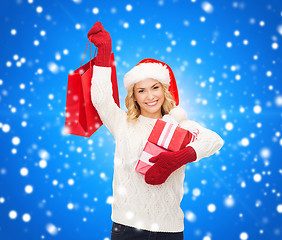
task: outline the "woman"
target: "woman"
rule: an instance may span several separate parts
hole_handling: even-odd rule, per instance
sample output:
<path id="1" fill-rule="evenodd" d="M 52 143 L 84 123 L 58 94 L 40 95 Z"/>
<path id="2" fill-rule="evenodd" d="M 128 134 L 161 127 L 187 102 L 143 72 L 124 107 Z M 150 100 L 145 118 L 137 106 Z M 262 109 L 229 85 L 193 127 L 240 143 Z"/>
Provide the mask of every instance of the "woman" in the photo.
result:
<path id="1" fill-rule="evenodd" d="M 114 159 L 113 193 L 112 213 L 111 218 L 113 222 L 111 236 L 112 240 L 166 239 L 173 240 L 183 239 L 184 221 L 184 215 L 180 205 L 183 195 L 183 183 L 185 175 L 185 164 L 196 161 L 213 154 L 222 147 L 223 141 L 219 135 L 212 131 L 204 128 L 195 122 L 188 120 L 184 110 L 177 106 L 179 101 L 176 84 L 172 71 L 167 64 L 153 59 L 144 59 L 125 75 L 124 82 L 128 94 L 125 100 L 127 112 L 119 108 L 115 103 L 112 97 L 111 72 L 110 56 L 111 52 L 111 41 L 110 34 L 103 27 L 100 22 L 96 22 L 88 34 L 88 39 L 98 47 L 98 52 L 93 70 L 91 93 L 92 102 L 104 124 L 114 136 L 116 143 L 116 147 Z M 150 159 L 154 164 L 147 172 L 145 176 L 135 171 L 136 164 L 156 121 L 166 115 L 171 116 L 179 123 L 180 127 L 197 128 L 199 132 L 197 139 L 178 152 L 162 153 Z"/>

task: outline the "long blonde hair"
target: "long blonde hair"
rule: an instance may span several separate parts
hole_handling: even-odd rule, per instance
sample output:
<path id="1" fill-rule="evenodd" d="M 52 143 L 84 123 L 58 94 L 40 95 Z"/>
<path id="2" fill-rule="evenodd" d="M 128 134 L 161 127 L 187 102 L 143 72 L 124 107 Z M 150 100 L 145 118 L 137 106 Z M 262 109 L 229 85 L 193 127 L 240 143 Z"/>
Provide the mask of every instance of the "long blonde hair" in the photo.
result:
<path id="1" fill-rule="evenodd" d="M 127 121 L 133 120 L 135 122 L 141 113 L 140 107 L 136 100 L 135 102 L 134 99 L 134 88 L 135 84 L 133 84 L 129 87 L 128 92 L 128 93 L 125 99 L 125 104 L 128 110 L 127 113 Z M 160 82 L 164 91 L 164 102 L 161 108 L 161 111 L 162 115 L 168 114 L 172 108 L 176 105 L 174 100 L 169 90 L 169 86 Z"/>

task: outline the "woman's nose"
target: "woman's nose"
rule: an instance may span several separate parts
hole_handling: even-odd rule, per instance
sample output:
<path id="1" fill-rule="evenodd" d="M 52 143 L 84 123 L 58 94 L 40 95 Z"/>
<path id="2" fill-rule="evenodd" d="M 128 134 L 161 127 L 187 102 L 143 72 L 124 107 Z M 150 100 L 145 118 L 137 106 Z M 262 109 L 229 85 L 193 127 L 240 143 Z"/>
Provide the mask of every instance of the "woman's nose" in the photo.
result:
<path id="1" fill-rule="evenodd" d="M 154 97 L 152 92 L 150 91 L 148 91 L 147 98 L 148 99 L 153 99 Z"/>

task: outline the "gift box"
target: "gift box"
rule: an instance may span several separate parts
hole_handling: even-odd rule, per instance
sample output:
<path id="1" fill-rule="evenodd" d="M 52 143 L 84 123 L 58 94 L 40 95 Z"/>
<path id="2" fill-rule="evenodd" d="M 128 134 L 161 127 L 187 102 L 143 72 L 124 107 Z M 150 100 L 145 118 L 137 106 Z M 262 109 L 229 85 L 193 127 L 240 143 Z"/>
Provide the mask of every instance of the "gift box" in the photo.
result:
<path id="1" fill-rule="evenodd" d="M 147 141 L 147 142 L 139 159 L 136 165 L 135 170 L 140 173 L 144 175 L 153 164 L 154 166 L 154 163 L 149 162 L 149 160 L 150 158 L 158 155 L 162 152 L 171 152 L 168 150 L 163 148 L 152 143 Z"/>
<path id="2" fill-rule="evenodd" d="M 190 143 L 194 138 L 191 132 L 185 129 L 179 127 L 178 124 L 173 123 L 158 119 L 155 124 L 151 133 L 148 139 L 148 141 L 171 151 L 176 151 L 180 150 Z"/>
<path id="3" fill-rule="evenodd" d="M 200 131 L 196 128 L 189 126 L 185 126 L 181 127 L 189 131 L 192 135 L 191 141 L 189 142 L 193 142 L 197 139 L 199 132 Z"/>

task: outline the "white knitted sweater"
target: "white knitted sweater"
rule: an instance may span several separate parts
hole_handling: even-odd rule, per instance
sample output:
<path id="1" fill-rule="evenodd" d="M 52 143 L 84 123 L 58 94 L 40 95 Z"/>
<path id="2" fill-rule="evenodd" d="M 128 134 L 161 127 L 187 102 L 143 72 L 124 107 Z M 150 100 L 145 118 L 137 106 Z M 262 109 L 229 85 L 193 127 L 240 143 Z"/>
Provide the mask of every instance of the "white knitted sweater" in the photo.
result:
<path id="1" fill-rule="evenodd" d="M 184 230 L 184 214 L 180 206 L 181 201 L 183 197 L 183 183 L 185 175 L 185 165 L 174 171 L 162 185 L 150 185 L 145 182 L 143 175 L 135 171 L 135 166 L 145 145 L 151 131 L 157 119 L 145 117 L 141 115 L 138 118 L 137 122 L 126 122 L 127 116 L 126 112 L 118 107 L 115 103 L 112 96 L 111 71 L 111 67 L 105 67 L 93 66 L 93 73 L 91 91 L 91 100 L 104 124 L 114 136 L 116 144 L 114 160 L 113 191 L 112 213 L 111 217 L 112 221 L 129 226 L 150 231 L 167 232 L 179 232 Z M 198 139 L 192 143 L 187 144 L 195 149 L 197 156 L 197 161 L 213 154 L 222 147 L 223 141 L 219 135 L 212 131 L 202 127 L 194 121 L 186 120 L 179 122 L 180 126 L 191 126 L 199 129 Z"/>

